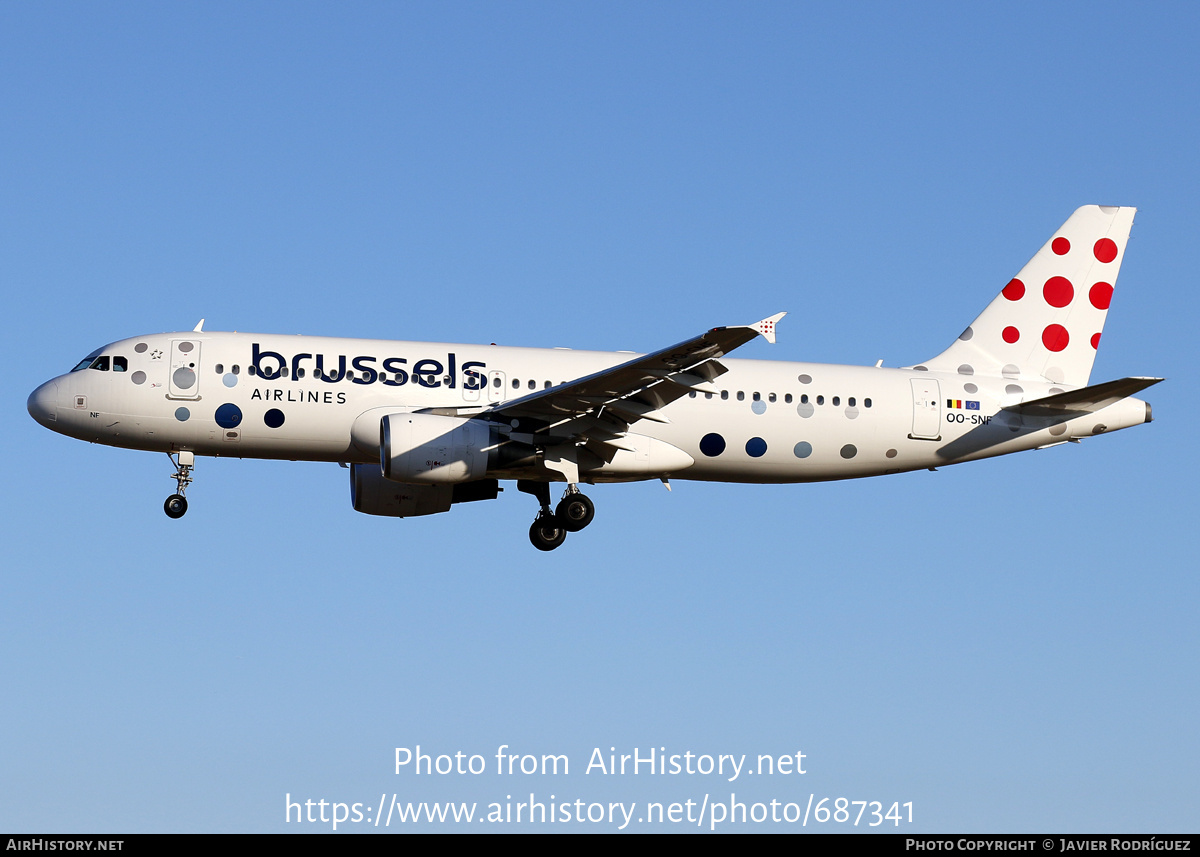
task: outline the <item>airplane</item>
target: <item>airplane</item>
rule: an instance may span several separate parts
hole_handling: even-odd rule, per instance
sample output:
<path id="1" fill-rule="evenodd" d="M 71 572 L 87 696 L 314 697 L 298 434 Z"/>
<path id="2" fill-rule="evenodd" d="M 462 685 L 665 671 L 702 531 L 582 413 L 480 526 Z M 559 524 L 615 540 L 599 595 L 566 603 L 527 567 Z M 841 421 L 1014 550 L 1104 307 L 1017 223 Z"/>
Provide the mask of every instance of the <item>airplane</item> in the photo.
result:
<path id="1" fill-rule="evenodd" d="M 902 368 L 730 359 L 726 355 L 760 336 L 773 343 L 782 312 L 750 325 L 718 327 L 649 354 L 203 331 L 204 319 L 193 330 L 125 338 L 92 351 L 69 372 L 40 385 L 27 399 L 30 416 L 49 429 L 78 439 L 119 447 L 168 453 L 177 489 L 163 504 L 169 518 L 183 517 L 197 455 L 334 462 L 349 468 L 352 507 L 366 514 L 404 518 L 448 512 L 454 504 L 495 499 L 503 479 L 536 498 L 539 508 L 528 535 L 535 548 L 550 552 L 594 520 L 595 506 L 578 485 L 657 479 L 754 483 L 816 482 L 914 471 L 1062 444 L 1152 421 L 1151 405 L 1132 396 L 1164 379 L 1134 376 L 1089 386 L 1091 371 L 1135 213 L 1133 207 L 1087 206 L 1078 209 L 946 350 L 929 360 Z M 561 500 L 551 509 L 552 482 L 566 483 Z"/>

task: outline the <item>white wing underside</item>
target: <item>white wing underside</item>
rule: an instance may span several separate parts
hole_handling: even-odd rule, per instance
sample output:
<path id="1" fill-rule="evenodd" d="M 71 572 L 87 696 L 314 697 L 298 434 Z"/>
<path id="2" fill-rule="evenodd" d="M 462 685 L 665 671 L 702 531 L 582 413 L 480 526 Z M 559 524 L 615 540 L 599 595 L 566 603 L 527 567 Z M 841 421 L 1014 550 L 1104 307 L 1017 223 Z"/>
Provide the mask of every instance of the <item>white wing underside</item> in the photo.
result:
<path id="1" fill-rule="evenodd" d="M 661 411 L 667 405 L 693 391 L 715 392 L 710 383 L 728 370 L 718 359 L 760 335 L 774 343 L 776 323 L 787 313 L 780 313 L 751 325 L 715 328 L 691 339 L 563 384 L 497 405 L 481 414 L 494 420 L 523 423 L 536 428 L 527 439 L 541 445 L 574 441 L 608 461 L 620 450 L 633 448 L 621 440 L 630 425 L 644 419 L 661 423 L 670 421 Z"/>

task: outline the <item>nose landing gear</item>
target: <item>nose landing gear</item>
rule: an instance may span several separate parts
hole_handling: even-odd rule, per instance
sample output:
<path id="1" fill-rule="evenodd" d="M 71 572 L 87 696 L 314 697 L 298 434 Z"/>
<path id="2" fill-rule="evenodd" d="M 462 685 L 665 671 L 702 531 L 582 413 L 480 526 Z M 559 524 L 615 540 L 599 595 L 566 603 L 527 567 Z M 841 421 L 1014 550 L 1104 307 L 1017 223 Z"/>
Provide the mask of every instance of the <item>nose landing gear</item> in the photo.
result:
<path id="1" fill-rule="evenodd" d="M 187 507 L 187 499 L 182 495 L 177 493 L 168 497 L 164 503 L 164 510 L 167 516 L 173 519 L 177 519 L 181 517 L 186 513 Z"/>
<path id="2" fill-rule="evenodd" d="M 164 503 L 164 511 L 169 518 L 176 519 L 180 518 L 186 513 L 188 506 L 187 501 L 184 495 L 187 486 L 193 481 L 191 473 L 194 467 L 194 453 L 187 451 L 182 451 L 174 455 L 168 453 L 168 456 L 176 467 L 175 473 L 171 477 L 177 481 L 177 492 L 168 497 Z"/>
<path id="3" fill-rule="evenodd" d="M 540 507 L 537 517 L 530 527 L 529 538 L 534 547 L 542 551 L 550 551 L 564 544 L 568 532 L 579 532 L 594 519 L 595 509 L 593 502 L 585 495 L 580 492 L 574 483 L 569 484 L 566 492 L 554 511 L 551 512 L 549 483 L 529 480 L 519 480 L 518 490 L 531 494 L 538 499 Z"/>

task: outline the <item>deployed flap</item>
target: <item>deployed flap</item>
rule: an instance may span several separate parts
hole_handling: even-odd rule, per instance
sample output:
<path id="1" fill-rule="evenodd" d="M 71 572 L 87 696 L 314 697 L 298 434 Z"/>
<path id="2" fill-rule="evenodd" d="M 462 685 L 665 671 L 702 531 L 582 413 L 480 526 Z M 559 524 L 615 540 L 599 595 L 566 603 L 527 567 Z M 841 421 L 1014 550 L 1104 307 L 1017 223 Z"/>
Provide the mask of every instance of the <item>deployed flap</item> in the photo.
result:
<path id="1" fill-rule="evenodd" d="M 640 419 L 667 421 L 657 410 L 727 371 L 716 359 L 761 335 L 774 343 L 776 322 L 786 313 L 780 313 L 753 325 L 718 327 L 691 339 L 564 384 L 497 405 L 488 414 L 503 417 L 530 417 L 557 422 L 608 409 L 621 428 Z"/>
<path id="2" fill-rule="evenodd" d="M 1006 407 L 1002 410 L 1030 416 L 1059 416 L 1071 413 L 1082 413 L 1095 412 L 1111 405 L 1163 380 L 1163 378 L 1131 377 L 1082 388 L 1077 390 L 1061 393 Z"/>

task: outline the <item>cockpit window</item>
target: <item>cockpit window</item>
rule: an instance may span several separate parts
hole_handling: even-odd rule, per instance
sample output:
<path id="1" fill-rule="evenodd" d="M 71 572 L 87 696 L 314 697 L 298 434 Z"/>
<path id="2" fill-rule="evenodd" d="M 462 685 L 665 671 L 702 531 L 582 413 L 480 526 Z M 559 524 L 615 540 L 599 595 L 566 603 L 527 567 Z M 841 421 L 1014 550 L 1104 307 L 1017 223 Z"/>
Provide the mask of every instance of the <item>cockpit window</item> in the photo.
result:
<path id="1" fill-rule="evenodd" d="M 84 358 L 71 370 L 72 372 L 84 370 L 90 367 L 99 355 L 100 349 L 92 352 Z"/>
<path id="2" fill-rule="evenodd" d="M 122 356 L 114 356 L 112 359 L 112 368 L 114 372 L 123 372 L 127 371 L 127 359 Z"/>
<path id="3" fill-rule="evenodd" d="M 95 369 L 101 371 L 108 371 L 110 367 L 110 359 L 106 354 L 95 359 L 88 368 Z"/>

